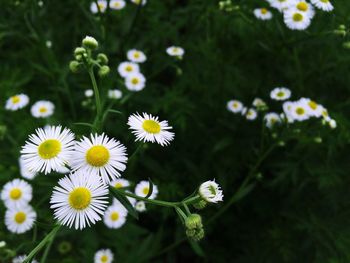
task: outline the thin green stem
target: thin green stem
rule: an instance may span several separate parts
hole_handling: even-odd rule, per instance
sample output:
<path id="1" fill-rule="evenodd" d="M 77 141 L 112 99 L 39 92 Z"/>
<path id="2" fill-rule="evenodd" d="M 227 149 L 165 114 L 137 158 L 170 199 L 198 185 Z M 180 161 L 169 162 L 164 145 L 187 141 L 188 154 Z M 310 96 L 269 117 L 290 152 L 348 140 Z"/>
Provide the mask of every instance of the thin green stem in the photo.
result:
<path id="1" fill-rule="evenodd" d="M 56 225 L 46 237 L 34 248 L 24 260 L 23 263 L 27 263 L 31 261 L 34 256 L 44 247 L 47 243 L 51 241 L 51 239 L 55 236 L 59 229 L 60 229 L 61 225 Z"/>
<path id="2" fill-rule="evenodd" d="M 142 148 L 144 144 L 145 143 L 140 143 L 136 149 L 131 156 L 130 156 L 128 161 L 130 162 L 137 154 Z"/>
<path id="3" fill-rule="evenodd" d="M 101 101 L 98 87 L 96 81 L 92 66 L 88 69 L 88 73 L 90 77 L 94 91 L 95 102 L 96 106 L 96 115 L 93 127 L 95 131 L 99 131 L 102 127 L 101 116 L 102 118 L 102 105 Z"/>
<path id="4" fill-rule="evenodd" d="M 54 235 L 52 235 L 52 236 L 48 242 L 46 246 L 46 248 L 43 254 L 40 262 L 43 263 L 45 263 L 47 258 L 53 242 L 56 236 L 56 232 L 57 233 L 56 231 Z"/>

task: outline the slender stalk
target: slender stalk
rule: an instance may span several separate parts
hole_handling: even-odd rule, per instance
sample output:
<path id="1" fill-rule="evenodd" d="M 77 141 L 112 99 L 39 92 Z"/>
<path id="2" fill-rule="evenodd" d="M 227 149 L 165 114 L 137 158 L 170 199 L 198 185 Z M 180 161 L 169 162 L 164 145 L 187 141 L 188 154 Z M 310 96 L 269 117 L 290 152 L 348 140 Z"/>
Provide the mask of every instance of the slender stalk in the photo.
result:
<path id="1" fill-rule="evenodd" d="M 102 113 L 102 103 L 101 103 L 99 91 L 94 74 L 93 69 L 91 66 L 88 70 L 88 73 L 90 77 L 94 91 L 95 102 L 96 106 L 96 117 L 93 125 L 95 130 L 98 131 L 101 129 L 101 125 L 102 125 L 101 121 Z"/>
<path id="2" fill-rule="evenodd" d="M 46 237 L 34 248 L 24 260 L 23 263 L 29 263 L 32 259 L 47 243 L 51 241 L 58 231 L 60 229 L 61 225 L 56 225 Z"/>
<path id="3" fill-rule="evenodd" d="M 142 147 L 144 144 L 145 143 L 140 143 L 136 149 L 131 156 L 130 156 L 128 161 L 130 162 L 137 154 L 142 148 Z"/>
<path id="4" fill-rule="evenodd" d="M 50 239 L 47 244 L 46 249 L 45 249 L 40 262 L 43 263 L 45 263 L 47 258 L 53 242 L 56 236 L 56 235 L 53 235 Z M 54 233 L 56 234 L 58 232 Z"/>

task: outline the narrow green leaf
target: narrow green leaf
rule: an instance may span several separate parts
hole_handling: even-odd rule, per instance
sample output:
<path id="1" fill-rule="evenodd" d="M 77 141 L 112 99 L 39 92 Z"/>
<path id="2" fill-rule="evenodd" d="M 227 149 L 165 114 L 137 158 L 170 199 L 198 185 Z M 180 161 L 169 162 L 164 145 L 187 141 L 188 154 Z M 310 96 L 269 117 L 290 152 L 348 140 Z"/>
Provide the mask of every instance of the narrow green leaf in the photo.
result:
<path id="1" fill-rule="evenodd" d="M 113 187 L 110 187 L 111 193 L 127 210 L 131 216 L 132 216 L 138 220 L 139 219 L 137 211 L 134 208 L 130 202 L 127 198 L 126 196 L 125 196 L 118 190 Z"/>
<path id="2" fill-rule="evenodd" d="M 148 178 L 149 184 L 149 189 L 148 193 L 145 198 L 148 198 L 152 195 L 153 191 L 153 183 L 150 178 Z"/>
<path id="3" fill-rule="evenodd" d="M 205 254 L 203 250 L 199 244 L 197 244 L 199 243 L 192 240 L 189 240 L 189 242 L 193 250 L 197 255 L 201 257 L 205 257 Z"/>
<path id="4" fill-rule="evenodd" d="M 109 109 L 108 112 L 118 114 L 123 114 L 121 111 L 113 110 L 114 109 Z"/>
<path id="5" fill-rule="evenodd" d="M 79 122 L 75 122 L 77 123 L 73 123 L 73 125 L 77 125 L 84 126 L 93 127 L 93 125 L 89 123 Z"/>

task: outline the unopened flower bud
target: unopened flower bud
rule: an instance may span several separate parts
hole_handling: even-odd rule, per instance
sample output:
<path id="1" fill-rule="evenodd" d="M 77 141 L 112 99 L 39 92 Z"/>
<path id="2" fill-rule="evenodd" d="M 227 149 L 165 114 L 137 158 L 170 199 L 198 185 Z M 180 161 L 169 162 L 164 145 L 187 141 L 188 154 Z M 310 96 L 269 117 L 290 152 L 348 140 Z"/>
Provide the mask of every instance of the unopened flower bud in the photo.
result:
<path id="1" fill-rule="evenodd" d="M 346 36 L 346 31 L 345 30 L 335 29 L 337 30 L 333 30 L 333 33 L 337 35 L 344 36 L 342 37 Z"/>
<path id="2" fill-rule="evenodd" d="M 202 228 L 198 228 L 200 229 L 187 229 L 186 232 L 187 237 L 192 240 L 197 242 L 204 238 L 205 232 L 204 234 L 204 229 Z"/>
<path id="3" fill-rule="evenodd" d="M 6 242 L 5 241 L 1 241 L 0 244 L 0 248 L 2 248 L 6 246 Z"/>
<path id="4" fill-rule="evenodd" d="M 320 137 L 315 137 L 314 140 L 315 143 L 322 143 L 322 138 Z"/>
<path id="5" fill-rule="evenodd" d="M 108 58 L 105 54 L 101 53 L 100 53 L 97 55 L 97 59 L 99 63 L 104 64 L 108 64 Z"/>
<path id="6" fill-rule="evenodd" d="M 103 66 L 99 69 L 98 74 L 100 77 L 104 77 L 108 75 L 110 71 L 110 68 L 107 66 L 105 65 Z"/>
<path id="7" fill-rule="evenodd" d="M 205 200 L 202 200 L 198 201 L 199 202 L 193 204 L 193 207 L 197 209 L 198 210 L 200 210 L 206 207 L 207 203 Z"/>
<path id="8" fill-rule="evenodd" d="M 198 214 L 190 214 L 192 215 L 188 216 L 185 222 L 185 225 L 187 229 L 203 228 L 202 221 L 201 216 Z"/>
<path id="9" fill-rule="evenodd" d="M 350 42 L 348 41 L 349 42 L 344 42 L 343 44 L 343 48 L 348 49 L 350 49 Z"/>
<path id="10" fill-rule="evenodd" d="M 338 29 L 342 30 L 346 30 L 346 26 L 344 24 L 340 24 L 342 25 L 339 25 Z"/>
<path id="11" fill-rule="evenodd" d="M 82 41 L 82 43 L 83 47 L 93 50 L 97 49 L 98 47 L 98 43 L 96 39 L 90 36 L 86 36 Z"/>
<path id="12" fill-rule="evenodd" d="M 86 53 L 86 49 L 82 47 L 77 47 L 74 51 L 74 55 L 77 56 L 78 55 L 82 55 Z"/>
<path id="13" fill-rule="evenodd" d="M 70 70 L 74 73 L 77 73 L 78 72 L 80 67 L 80 63 L 77 61 L 71 61 L 69 65 Z"/>

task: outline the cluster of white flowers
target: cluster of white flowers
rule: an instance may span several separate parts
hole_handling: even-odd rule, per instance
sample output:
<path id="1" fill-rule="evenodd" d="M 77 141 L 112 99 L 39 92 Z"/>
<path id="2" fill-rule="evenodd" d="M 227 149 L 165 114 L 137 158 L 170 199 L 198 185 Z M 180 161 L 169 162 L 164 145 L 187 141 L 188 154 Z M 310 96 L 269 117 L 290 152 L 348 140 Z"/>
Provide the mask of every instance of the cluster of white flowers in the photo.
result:
<path id="1" fill-rule="evenodd" d="M 95 14 L 101 12 L 99 13 L 104 13 L 107 9 L 108 5 L 108 1 L 104 0 L 98 0 L 97 3 L 94 1 L 91 3 L 90 8 L 91 12 Z M 126 4 L 127 3 L 123 0 L 110 0 L 109 3 L 109 8 L 113 10 L 120 10 L 124 8 Z"/>
<path id="2" fill-rule="evenodd" d="M 312 20 L 315 15 L 315 7 L 321 10 L 328 12 L 332 11 L 333 7 L 332 3 L 328 0 L 311 0 L 311 4 L 305 0 L 267 0 L 271 7 L 276 9 L 283 14 L 285 24 L 289 28 L 293 30 L 304 30 L 310 26 Z M 265 8 L 258 8 L 254 10 L 254 14 L 258 19 L 263 20 L 269 20 L 273 17 L 272 12 Z"/>
<path id="3" fill-rule="evenodd" d="M 146 79 L 144 75 L 140 72 L 140 68 L 139 64 L 144 63 L 147 59 L 146 55 L 141 51 L 140 50 L 132 49 L 127 52 L 127 57 L 130 61 L 125 61 L 119 64 L 118 69 L 120 76 L 124 78 L 126 88 L 131 91 L 140 91 L 144 89 L 146 84 Z"/>
<path id="4" fill-rule="evenodd" d="M 277 124 L 284 122 L 290 123 L 304 121 L 313 118 L 322 118 L 322 123 L 327 124 L 332 128 L 336 128 L 336 121 L 329 116 L 327 109 L 323 106 L 308 98 L 301 98 L 296 101 L 287 101 L 291 96 L 291 92 L 288 88 L 282 87 L 275 87 L 270 93 L 270 99 L 283 102 L 283 113 L 269 112 L 263 115 L 267 128 L 273 128 Z M 245 107 L 242 102 L 235 100 L 228 101 L 227 108 L 230 112 L 243 114 L 248 120 L 253 120 L 257 118 L 259 111 L 263 112 L 267 110 L 267 105 L 261 98 L 255 98 L 250 108 Z"/>
<path id="5" fill-rule="evenodd" d="M 46 118 L 51 116 L 54 112 L 55 107 L 53 103 L 49 101 L 45 100 L 41 100 L 34 103 L 31 108 L 31 113 L 33 117 L 38 118 Z M 8 98 L 6 102 L 5 109 L 11 111 L 16 111 L 25 107 L 29 104 L 29 97 L 25 94 L 18 94 Z"/>

